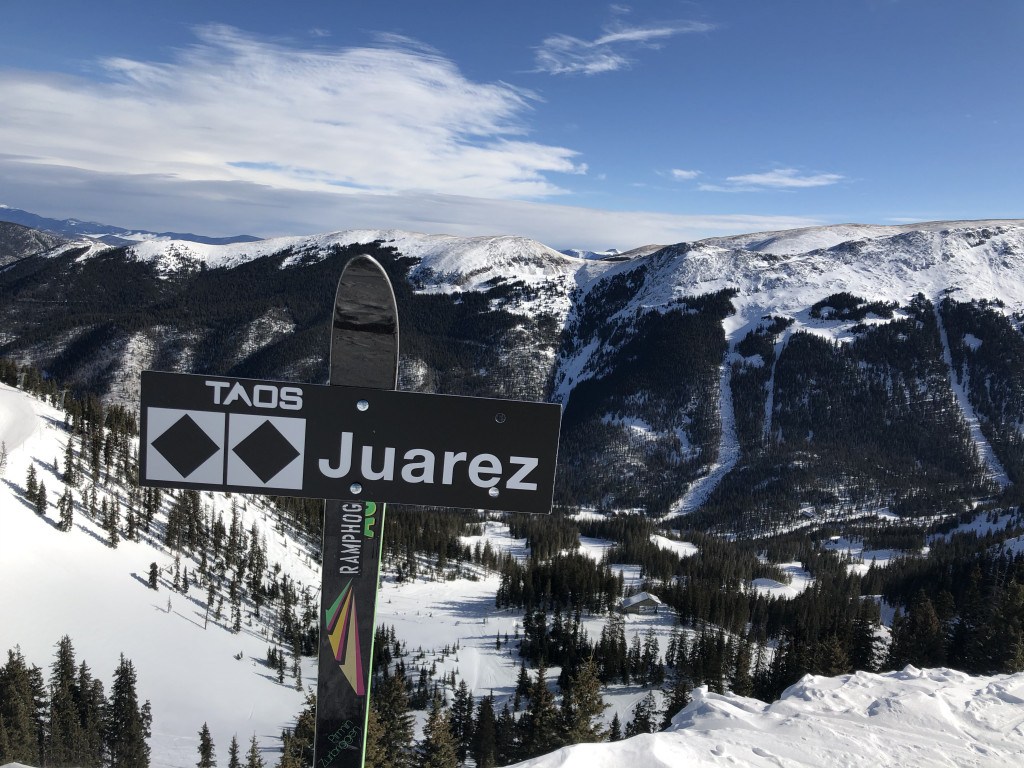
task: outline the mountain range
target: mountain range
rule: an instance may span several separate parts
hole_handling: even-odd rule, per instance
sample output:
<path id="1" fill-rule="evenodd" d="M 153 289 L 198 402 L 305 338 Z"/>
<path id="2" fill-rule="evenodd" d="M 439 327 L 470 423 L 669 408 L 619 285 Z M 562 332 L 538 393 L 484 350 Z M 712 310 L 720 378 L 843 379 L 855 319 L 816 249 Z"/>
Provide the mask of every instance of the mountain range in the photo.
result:
<path id="1" fill-rule="evenodd" d="M 703 527 L 754 534 L 797 524 L 888 513 L 909 517 L 964 510 L 986 499 L 1015 499 L 1024 468 L 1024 337 L 1024 225 L 1018 221 L 979 221 L 890 226 L 840 225 L 638 248 L 601 259 L 579 258 L 521 237 L 458 237 L 391 231 L 349 231 L 221 245 L 158 238 L 114 247 L 93 239 L 77 239 L 10 256 L 0 275 L 0 355 L 34 363 L 76 390 L 101 393 L 116 403 L 135 404 L 139 371 L 146 368 L 318 382 L 326 381 L 327 326 L 340 259 L 348 252 L 368 252 L 383 263 L 395 285 L 402 325 L 401 389 L 557 401 L 564 407 L 556 505 L 569 508 L 638 509 L 661 519 L 689 513 Z"/>

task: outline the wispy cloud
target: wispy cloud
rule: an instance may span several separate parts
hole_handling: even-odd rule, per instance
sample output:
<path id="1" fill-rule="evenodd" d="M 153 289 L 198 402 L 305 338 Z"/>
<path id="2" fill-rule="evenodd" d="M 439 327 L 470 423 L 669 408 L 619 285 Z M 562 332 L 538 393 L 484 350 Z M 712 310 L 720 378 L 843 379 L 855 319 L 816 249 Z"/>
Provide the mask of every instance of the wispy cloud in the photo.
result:
<path id="1" fill-rule="evenodd" d="M 657 48 L 666 40 L 684 34 L 706 32 L 714 29 L 714 25 L 701 22 L 685 21 L 674 23 L 643 26 L 626 26 L 617 24 L 604 29 L 604 34 L 591 41 L 565 34 L 556 34 L 548 37 L 537 47 L 535 56 L 538 71 L 556 75 L 573 74 L 591 75 L 614 71 L 628 67 L 633 61 L 632 52 L 640 48 Z"/>
<path id="2" fill-rule="evenodd" d="M 802 174 L 797 168 L 779 168 L 767 172 L 746 174 L 727 177 L 723 184 L 706 183 L 699 186 L 700 190 L 722 192 L 747 192 L 771 190 L 793 190 L 833 185 L 845 180 L 845 176 L 833 173 Z"/>
<path id="3" fill-rule="evenodd" d="M 671 169 L 670 174 L 672 179 L 680 181 L 691 180 L 696 178 L 701 175 L 701 171 L 697 170 L 675 169 Z"/>
<path id="4" fill-rule="evenodd" d="M 392 36 L 373 46 L 303 50 L 286 44 L 260 39 L 223 25 L 197 29 L 197 41 L 166 63 L 121 58 L 102 61 L 104 78 L 97 80 L 36 73 L 0 71 L 0 102 L 5 105 L 0 127 L 0 144 L 6 152 L 46 163 L 107 173 L 152 174 L 194 181 L 245 181 L 275 188 L 312 191 L 369 190 L 385 194 L 414 191 L 502 198 L 545 197 L 563 191 L 552 175 L 585 171 L 571 149 L 528 140 L 526 120 L 535 96 L 505 83 L 472 82 L 438 52 Z"/>

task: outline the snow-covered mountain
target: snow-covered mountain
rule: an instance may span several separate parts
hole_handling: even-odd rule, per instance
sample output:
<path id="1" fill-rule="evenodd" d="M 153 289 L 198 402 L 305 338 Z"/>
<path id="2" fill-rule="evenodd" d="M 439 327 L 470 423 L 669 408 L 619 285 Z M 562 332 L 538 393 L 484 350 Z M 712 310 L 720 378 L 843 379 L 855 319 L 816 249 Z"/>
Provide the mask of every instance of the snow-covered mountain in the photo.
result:
<path id="1" fill-rule="evenodd" d="M 326 379 L 326 327 L 339 255 L 351 248 L 371 252 L 387 264 L 399 295 L 403 345 L 402 388 L 559 401 L 565 406 L 558 501 L 571 507 L 641 508 L 661 517 L 701 511 L 707 524 L 740 527 L 791 521 L 821 502 L 850 510 L 907 509 L 912 492 L 890 467 L 909 461 L 912 487 L 941 484 L 961 509 L 1010 486 L 1024 473 L 1016 452 L 1024 417 L 1014 373 L 1023 353 L 1019 325 L 1024 303 L 1024 225 L 996 220 L 892 226 L 841 225 L 639 248 L 604 260 L 579 258 L 518 237 L 469 238 L 380 230 L 343 232 L 224 245 L 154 240 L 112 249 L 92 241 L 71 243 L 19 260 L 0 272 L 0 353 L 35 362 L 73 386 L 102 391 L 118 402 L 134 403 L 138 371 L 146 367 L 313 381 Z M 874 465 L 836 467 L 834 457 L 851 447 L 876 457 Z M 933 438 L 887 442 L 912 426 Z M 856 428 L 866 407 L 875 433 Z M 795 461 L 809 468 L 799 476 L 783 471 Z M 922 392 L 922 399 L 902 397 L 903 390 Z"/>
<path id="2" fill-rule="evenodd" d="M 189 233 L 171 232 L 155 232 L 143 230 L 132 230 L 91 221 L 83 221 L 76 219 L 53 219 L 5 205 L 0 205 L 0 222 L 11 222 L 66 238 L 74 239 L 84 237 L 111 245 L 123 245 L 131 242 L 153 240 L 181 240 L 211 244 L 227 244 L 237 242 L 252 242 L 260 239 L 253 236 L 241 235 L 226 237 L 211 237 Z"/>

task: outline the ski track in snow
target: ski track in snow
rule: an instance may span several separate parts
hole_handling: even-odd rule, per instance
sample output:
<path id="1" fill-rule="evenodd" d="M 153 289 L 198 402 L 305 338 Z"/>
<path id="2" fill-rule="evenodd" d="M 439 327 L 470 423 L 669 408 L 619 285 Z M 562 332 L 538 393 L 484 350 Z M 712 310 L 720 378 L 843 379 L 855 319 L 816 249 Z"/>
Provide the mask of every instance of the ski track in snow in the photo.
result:
<path id="1" fill-rule="evenodd" d="M 682 498 L 673 505 L 668 513 L 661 518 L 662 523 L 689 513 L 700 507 L 708 498 L 722 480 L 733 468 L 739 459 L 740 451 L 736 431 L 731 388 L 731 366 L 728 353 L 720 371 L 719 396 L 719 407 L 721 430 L 716 460 L 707 474 L 693 482 Z"/>
<path id="2" fill-rule="evenodd" d="M 774 346 L 774 355 L 769 379 L 766 386 L 767 392 L 764 415 L 763 438 L 766 444 L 771 440 L 774 400 L 775 378 L 777 365 L 792 332 L 791 327 L 787 327 L 781 334 L 779 339 Z"/>
<path id="3" fill-rule="evenodd" d="M 959 381 L 953 364 L 948 336 L 942 320 L 939 304 L 942 296 L 936 296 L 933 301 L 933 307 L 942 346 L 942 354 L 946 367 L 950 385 L 962 415 L 969 429 L 972 441 L 982 462 L 988 469 L 988 477 L 997 483 L 1003 489 L 1010 485 L 1010 479 L 981 428 L 981 424 L 967 393 L 968 385 L 968 372 L 963 370 L 963 381 Z"/>

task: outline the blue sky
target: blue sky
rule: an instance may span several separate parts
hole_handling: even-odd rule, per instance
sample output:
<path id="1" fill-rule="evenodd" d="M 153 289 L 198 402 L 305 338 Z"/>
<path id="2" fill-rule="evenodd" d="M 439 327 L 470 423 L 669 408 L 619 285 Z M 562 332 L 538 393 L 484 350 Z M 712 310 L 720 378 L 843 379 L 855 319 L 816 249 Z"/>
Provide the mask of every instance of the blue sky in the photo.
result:
<path id="1" fill-rule="evenodd" d="M 890 223 L 938 219 L 1021 218 L 1024 120 L 1024 2 L 925 0 L 722 0 L 718 2 L 458 2 L 443 0 L 404 2 L 121 2 L 85 3 L 8 0 L 0 31 L 0 203 L 52 216 L 92 219 L 122 226 L 221 234 L 301 234 L 351 228 L 392 228 L 460 234 L 523 234 L 557 247 L 624 248 L 717 235 L 837 222 Z"/>

